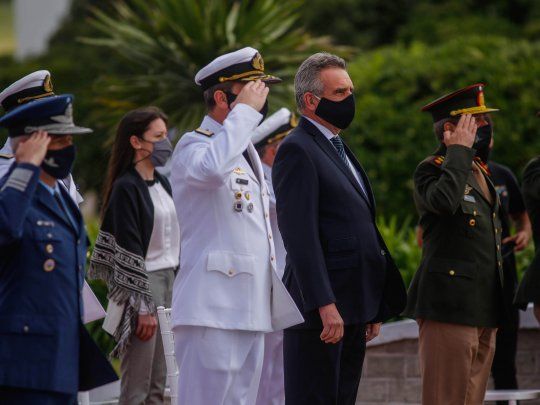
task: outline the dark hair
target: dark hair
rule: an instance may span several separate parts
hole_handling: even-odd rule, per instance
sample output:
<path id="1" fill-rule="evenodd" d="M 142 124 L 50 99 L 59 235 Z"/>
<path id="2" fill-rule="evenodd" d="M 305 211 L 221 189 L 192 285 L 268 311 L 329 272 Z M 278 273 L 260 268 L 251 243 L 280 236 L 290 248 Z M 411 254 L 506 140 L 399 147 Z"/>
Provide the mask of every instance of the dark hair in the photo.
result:
<path id="1" fill-rule="evenodd" d="M 107 175 L 103 189 L 103 203 L 101 213 L 102 218 L 108 205 L 114 182 L 132 166 L 135 152 L 130 143 L 130 138 L 134 135 L 142 139 L 144 133 L 148 130 L 149 125 L 156 119 L 161 119 L 167 124 L 168 118 L 159 108 L 151 106 L 136 109 L 129 112 L 122 118 L 117 128 L 116 135 L 108 165 Z"/>
<path id="2" fill-rule="evenodd" d="M 203 96 L 206 107 L 209 112 L 214 108 L 216 104 L 214 98 L 214 93 L 219 90 L 226 92 L 231 90 L 234 82 L 225 82 L 223 83 L 219 83 L 211 87 L 204 91 Z"/>
<path id="3" fill-rule="evenodd" d="M 434 132 L 436 136 L 438 141 L 442 142 L 444 138 L 444 124 L 448 122 L 449 122 L 455 125 L 459 122 L 459 117 L 452 117 L 450 118 L 444 118 L 434 123 L 433 126 Z"/>

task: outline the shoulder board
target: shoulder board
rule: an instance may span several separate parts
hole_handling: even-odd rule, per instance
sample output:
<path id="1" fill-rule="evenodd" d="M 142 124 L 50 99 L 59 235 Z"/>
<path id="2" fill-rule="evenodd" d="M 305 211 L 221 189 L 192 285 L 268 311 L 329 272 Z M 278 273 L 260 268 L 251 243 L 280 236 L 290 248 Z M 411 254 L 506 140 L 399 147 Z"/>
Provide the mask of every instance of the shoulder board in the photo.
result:
<path id="1" fill-rule="evenodd" d="M 428 159 L 429 162 L 438 167 L 442 165 L 445 159 L 445 156 L 440 155 L 436 155 L 429 158 Z"/>
<path id="2" fill-rule="evenodd" d="M 200 134 L 204 135 L 208 137 L 210 137 L 214 135 L 214 132 L 207 130 L 204 129 L 199 127 L 194 131 Z"/>
<path id="3" fill-rule="evenodd" d="M 10 159 L 14 158 L 14 155 L 12 154 L 8 154 L 0 153 L 0 159 Z"/>

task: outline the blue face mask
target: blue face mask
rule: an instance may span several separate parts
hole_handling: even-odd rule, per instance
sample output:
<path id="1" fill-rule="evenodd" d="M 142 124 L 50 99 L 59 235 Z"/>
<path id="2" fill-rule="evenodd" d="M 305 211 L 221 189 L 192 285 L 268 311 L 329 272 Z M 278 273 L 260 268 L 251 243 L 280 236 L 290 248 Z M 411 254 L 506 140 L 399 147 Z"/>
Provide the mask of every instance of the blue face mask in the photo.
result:
<path id="1" fill-rule="evenodd" d="M 73 166 L 76 155 L 76 149 L 74 145 L 69 146 L 58 150 L 48 150 L 42 163 L 41 166 L 44 172 L 57 179 L 63 179 L 67 177 L 71 171 Z"/>

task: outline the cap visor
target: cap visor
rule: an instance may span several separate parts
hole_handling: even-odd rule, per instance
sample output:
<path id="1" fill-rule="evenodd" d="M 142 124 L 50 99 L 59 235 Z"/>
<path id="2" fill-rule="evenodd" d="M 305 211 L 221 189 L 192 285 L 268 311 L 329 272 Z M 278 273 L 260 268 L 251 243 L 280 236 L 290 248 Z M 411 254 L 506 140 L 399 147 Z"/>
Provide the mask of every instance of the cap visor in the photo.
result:
<path id="1" fill-rule="evenodd" d="M 240 81 L 253 81 L 260 80 L 266 83 L 273 84 L 282 82 L 282 79 L 278 77 L 270 75 L 266 75 L 265 74 L 261 75 L 256 75 L 250 76 L 240 79 Z"/>
<path id="2" fill-rule="evenodd" d="M 72 125 L 52 124 L 51 125 L 37 126 L 27 126 L 24 131 L 27 135 L 39 130 L 47 131 L 46 132 L 51 135 L 73 135 L 93 133 L 93 130 L 89 128 Z"/>

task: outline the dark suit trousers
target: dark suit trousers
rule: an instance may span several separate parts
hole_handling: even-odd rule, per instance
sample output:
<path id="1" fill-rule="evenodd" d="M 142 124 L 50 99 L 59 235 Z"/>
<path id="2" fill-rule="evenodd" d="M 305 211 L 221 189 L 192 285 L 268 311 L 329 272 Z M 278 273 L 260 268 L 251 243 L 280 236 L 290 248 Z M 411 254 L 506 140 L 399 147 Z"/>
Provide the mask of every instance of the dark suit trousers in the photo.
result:
<path id="1" fill-rule="evenodd" d="M 73 405 L 77 404 L 77 395 L 73 394 L 67 394 L 48 391 L 43 391 L 11 387 L 4 387 L 0 386 L 0 405 Z"/>
<path id="2" fill-rule="evenodd" d="M 285 386 L 285 399 L 286 405 L 355 405 L 365 353 L 365 334 L 366 328 L 364 324 L 345 325 L 344 338 L 336 344 L 327 344 L 320 340 L 321 330 L 291 329 L 284 331 L 284 364 Z"/>

